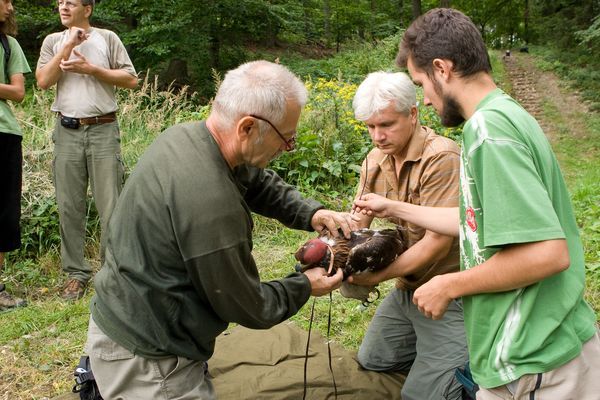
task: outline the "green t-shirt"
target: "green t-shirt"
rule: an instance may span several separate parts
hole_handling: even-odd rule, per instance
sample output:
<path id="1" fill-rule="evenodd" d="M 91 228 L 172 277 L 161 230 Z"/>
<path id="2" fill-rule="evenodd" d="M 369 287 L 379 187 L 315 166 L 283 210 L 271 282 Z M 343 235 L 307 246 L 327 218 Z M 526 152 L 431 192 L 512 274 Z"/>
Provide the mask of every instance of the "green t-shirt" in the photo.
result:
<path id="1" fill-rule="evenodd" d="M 506 245 L 566 238 L 569 250 L 570 266 L 567 270 L 524 288 L 504 292 L 467 296 L 463 299 L 470 360 L 475 381 L 482 387 L 491 388 L 513 381 L 525 374 L 545 372 L 559 367 L 577 356 L 581 351 L 582 344 L 595 333 L 595 314 L 583 299 L 585 277 L 583 251 L 568 192 L 556 159 L 549 143 L 538 124 L 519 104 L 499 89 L 495 89 L 479 104 L 475 113 L 465 124 L 463 132 L 460 211 L 461 215 L 461 269 L 468 269 L 483 263 Z"/>
<path id="2" fill-rule="evenodd" d="M 31 72 L 31 71 L 24 54 L 16 39 L 10 36 L 7 36 L 9 45 L 11 52 L 7 70 L 9 76 L 21 73 L 23 74 Z M 6 99 L 0 99 L 0 132 L 18 135 L 21 136 L 22 134 L 21 130 L 13 113 Z M 3 46 L 0 46 L 0 83 L 6 83 L 5 73 L 4 50 Z"/>

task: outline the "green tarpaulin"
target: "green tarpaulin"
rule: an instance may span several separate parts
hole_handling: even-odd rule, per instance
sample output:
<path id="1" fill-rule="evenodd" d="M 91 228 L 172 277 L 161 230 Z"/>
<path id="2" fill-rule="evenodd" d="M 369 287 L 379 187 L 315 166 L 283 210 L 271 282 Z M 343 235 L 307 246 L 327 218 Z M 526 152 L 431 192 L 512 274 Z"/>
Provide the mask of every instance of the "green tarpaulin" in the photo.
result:
<path id="1" fill-rule="evenodd" d="M 302 399 L 303 389 L 304 363 L 308 333 L 288 321 L 267 330 L 252 330 L 238 326 L 218 337 L 214 356 L 209 361 L 209 369 L 219 400 L 253 399 L 258 400 Z M 378 400 L 401 399 L 400 393 L 405 377 L 399 373 L 392 374 L 371 372 L 360 368 L 353 353 L 332 342 L 331 346 L 333 371 L 337 387 L 337 398 L 341 400 L 359 399 Z M 311 337 L 307 373 L 307 399 L 316 400 L 334 399 L 334 390 L 329 362 L 326 340 L 313 330 Z"/>

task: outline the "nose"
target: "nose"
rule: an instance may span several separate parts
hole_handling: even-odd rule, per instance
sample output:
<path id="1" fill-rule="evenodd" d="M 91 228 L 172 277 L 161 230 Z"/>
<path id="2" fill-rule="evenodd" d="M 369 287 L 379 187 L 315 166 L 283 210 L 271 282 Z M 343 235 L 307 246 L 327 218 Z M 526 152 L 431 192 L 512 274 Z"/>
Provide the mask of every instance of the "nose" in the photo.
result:
<path id="1" fill-rule="evenodd" d="M 426 96 L 424 96 L 423 102 L 425 106 L 431 106 L 432 104 L 431 100 Z"/>
<path id="2" fill-rule="evenodd" d="M 383 140 L 385 136 L 385 130 L 380 127 L 375 126 L 369 130 L 373 141 L 375 142 L 379 142 Z"/>

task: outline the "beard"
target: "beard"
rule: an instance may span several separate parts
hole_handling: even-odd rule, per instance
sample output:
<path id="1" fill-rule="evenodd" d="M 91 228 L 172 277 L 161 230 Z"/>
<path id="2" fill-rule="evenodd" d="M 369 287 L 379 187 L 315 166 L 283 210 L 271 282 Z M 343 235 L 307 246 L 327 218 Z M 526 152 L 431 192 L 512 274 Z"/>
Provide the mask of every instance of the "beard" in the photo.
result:
<path id="1" fill-rule="evenodd" d="M 433 83 L 434 90 L 438 96 L 440 96 L 442 100 L 442 108 L 438 113 L 440 117 L 442 125 L 446 127 L 456 127 L 464 122 L 464 118 L 462 115 L 460 106 L 456 100 L 452 97 L 444 93 L 442 88 L 438 80 L 434 77 L 432 81 Z"/>
<path id="2" fill-rule="evenodd" d="M 441 123 L 446 127 L 456 127 L 464 122 L 464 118 L 461 113 L 460 106 L 456 100 L 450 96 L 444 95 L 442 98 L 443 102 L 442 109 L 440 113 Z"/>

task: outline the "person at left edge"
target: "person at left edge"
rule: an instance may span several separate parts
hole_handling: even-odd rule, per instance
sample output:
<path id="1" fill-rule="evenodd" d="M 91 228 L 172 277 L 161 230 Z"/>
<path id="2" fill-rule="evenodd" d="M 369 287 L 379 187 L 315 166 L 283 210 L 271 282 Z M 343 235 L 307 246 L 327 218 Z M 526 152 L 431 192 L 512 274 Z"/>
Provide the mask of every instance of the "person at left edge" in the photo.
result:
<path id="1" fill-rule="evenodd" d="M 21 102 L 25 96 L 24 74 L 31 71 L 21 48 L 16 39 L 11 35 L 16 35 L 16 27 L 14 9 L 11 0 L 0 0 L 0 32 L 6 37 L 10 52 L 10 56 L 6 65 L 4 46 L 0 46 L 0 167 L 0 273 L 5 266 L 5 253 L 17 249 L 21 246 L 20 231 L 20 210 L 22 178 L 22 133 L 20 128 L 7 100 L 15 102 Z M 5 290 L 5 285 L 0 282 L 0 311 L 27 305 L 24 300 L 14 297 Z"/>
<path id="2" fill-rule="evenodd" d="M 87 189 L 89 180 L 101 224 L 100 258 L 103 262 L 106 243 L 106 228 L 124 181 L 124 175 L 120 149 L 120 130 L 115 116 L 118 109 L 115 95 L 116 87 L 131 88 L 137 87 L 137 75 L 125 48 L 116 34 L 112 31 L 91 27 L 90 20 L 94 7 L 94 0 L 58 0 L 58 7 L 61 23 L 68 29 L 47 36 L 43 42 L 36 70 L 36 79 L 41 89 L 48 89 L 56 84 L 56 97 L 51 109 L 57 113 L 56 127 L 53 133 L 54 149 L 54 181 L 58 206 L 60 225 L 62 270 L 69 276 L 61 294 L 65 300 L 78 299 L 84 295 L 87 283 L 92 275 L 92 269 L 84 258 Z"/>
<path id="3" fill-rule="evenodd" d="M 323 267 L 262 283 L 252 252 L 252 212 L 275 219 L 293 229 L 328 231 L 337 234 L 339 227 L 348 238 L 357 225 L 350 214 L 326 210 L 317 202 L 303 198 L 297 190 L 283 181 L 274 171 L 265 168 L 270 160 L 294 148 L 298 120 L 308 94 L 302 82 L 284 66 L 266 61 L 257 61 L 244 64 L 226 74 L 216 94 L 208 120 L 175 125 L 161 134 L 140 158 L 121 194 L 109 225 L 106 261 L 96 277 L 86 349 L 102 397 L 113 399 L 215 399 L 206 363 L 213 354 L 216 337 L 232 322 L 254 329 L 266 329 L 294 315 L 312 295 L 322 296 L 341 286 L 342 270 L 330 277 Z"/>

